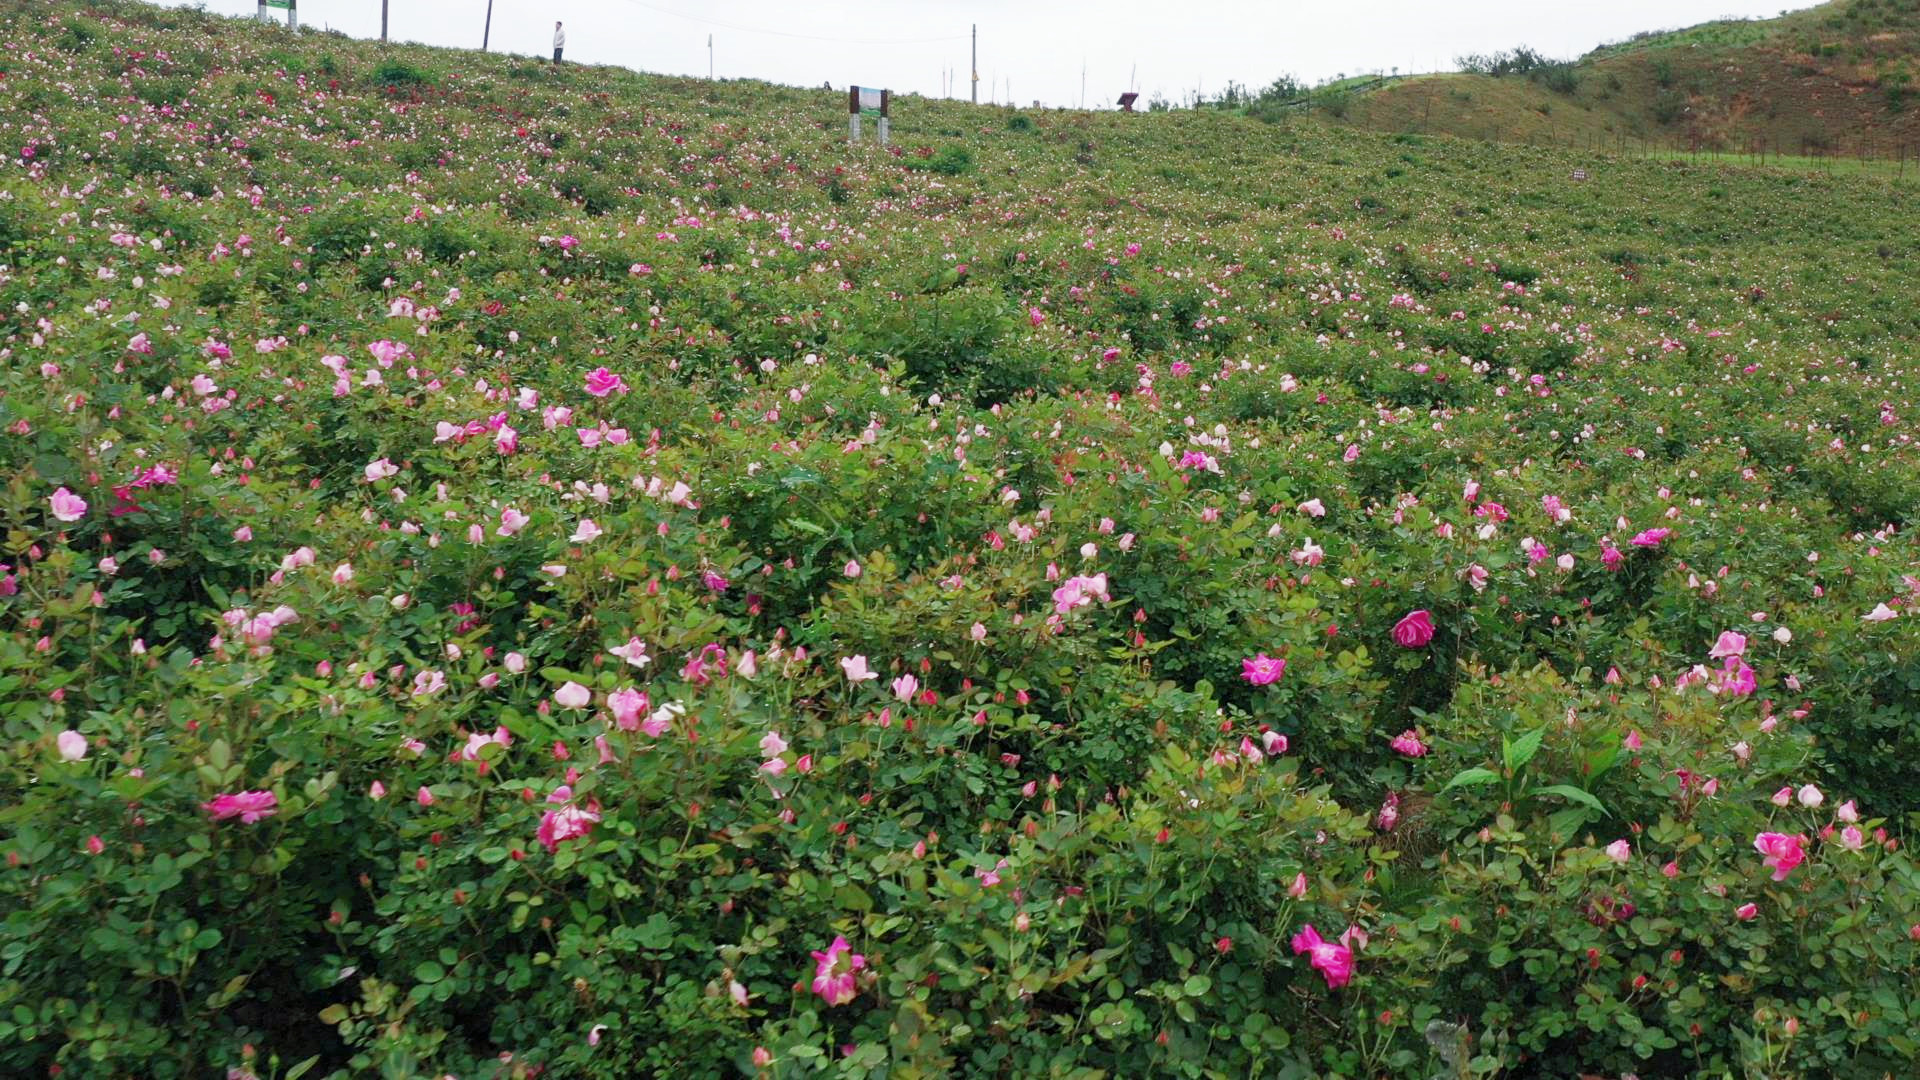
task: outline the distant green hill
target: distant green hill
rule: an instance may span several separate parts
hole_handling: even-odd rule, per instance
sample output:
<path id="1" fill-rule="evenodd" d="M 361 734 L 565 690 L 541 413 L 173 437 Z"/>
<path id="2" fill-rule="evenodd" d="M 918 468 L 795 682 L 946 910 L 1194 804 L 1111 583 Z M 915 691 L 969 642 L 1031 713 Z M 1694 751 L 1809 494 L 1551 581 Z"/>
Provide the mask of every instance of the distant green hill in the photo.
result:
<path id="1" fill-rule="evenodd" d="M 1349 103 L 1345 120 L 1369 128 L 1614 148 L 1690 149 L 1818 155 L 1914 156 L 1920 144 L 1920 87 L 1914 80 L 1920 43 L 1920 4 L 1912 0 L 1839 0 L 1771 20 L 1723 20 L 1678 30 L 1647 33 L 1594 49 L 1574 62 L 1515 75 L 1451 74 L 1399 80 Z"/>

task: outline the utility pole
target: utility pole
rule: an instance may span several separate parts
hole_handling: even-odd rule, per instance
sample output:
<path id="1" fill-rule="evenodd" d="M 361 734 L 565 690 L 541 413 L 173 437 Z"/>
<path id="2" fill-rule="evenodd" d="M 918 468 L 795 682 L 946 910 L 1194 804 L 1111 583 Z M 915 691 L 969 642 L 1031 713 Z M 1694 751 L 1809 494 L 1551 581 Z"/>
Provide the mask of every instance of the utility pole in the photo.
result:
<path id="1" fill-rule="evenodd" d="M 972 24 L 971 96 L 971 103 L 977 105 L 978 77 L 977 50 L 977 24 Z"/>
<path id="2" fill-rule="evenodd" d="M 1083 111 L 1086 106 L 1086 63 L 1083 56 L 1082 85 L 1082 89 L 1080 97 L 1080 107 Z"/>
<path id="3" fill-rule="evenodd" d="M 381 27 L 381 41 L 384 43 L 388 41 L 388 14 L 389 0 L 382 0 Z"/>
<path id="4" fill-rule="evenodd" d="M 709 74 L 710 82 L 714 76 L 713 47 L 713 37 L 711 33 L 709 35 Z"/>
<path id="5" fill-rule="evenodd" d="M 484 26 L 483 27 L 483 42 L 482 49 L 483 53 L 488 51 L 488 45 L 490 37 L 490 29 L 491 13 L 493 5 L 493 0 L 488 0 Z"/>

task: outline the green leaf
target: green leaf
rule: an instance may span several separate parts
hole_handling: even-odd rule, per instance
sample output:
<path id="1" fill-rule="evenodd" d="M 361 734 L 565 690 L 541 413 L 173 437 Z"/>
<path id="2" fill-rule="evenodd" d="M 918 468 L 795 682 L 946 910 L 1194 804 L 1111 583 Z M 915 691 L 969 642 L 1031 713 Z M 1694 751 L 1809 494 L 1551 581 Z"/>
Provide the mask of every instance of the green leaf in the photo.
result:
<path id="1" fill-rule="evenodd" d="M 1622 744 L 1616 740 L 1612 745 L 1588 756 L 1586 782 L 1591 783 L 1597 780 L 1611 769 L 1616 762 L 1622 749 Z"/>
<path id="2" fill-rule="evenodd" d="M 1476 786 L 1494 783 L 1500 779 L 1499 773 L 1482 767 L 1474 767 L 1463 770 L 1448 781 L 1441 791 L 1446 791 L 1456 787 Z"/>
<path id="3" fill-rule="evenodd" d="M 873 911 L 874 902 L 871 896 L 857 886 L 849 884 L 840 887 L 835 893 L 835 903 L 839 908 L 855 910 L 864 913 Z"/>
<path id="4" fill-rule="evenodd" d="M 659 912 L 654 912 L 645 923 L 635 927 L 635 940 L 643 949 L 658 950 L 667 948 L 672 942 L 675 927 L 671 919 Z"/>
<path id="5" fill-rule="evenodd" d="M 1556 795 L 1591 808 L 1592 810 L 1605 814 L 1605 808 L 1598 798 L 1585 790 L 1566 784 L 1557 784 L 1535 789 L 1534 795 Z"/>
<path id="6" fill-rule="evenodd" d="M 1182 991 L 1189 997 L 1199 997 L 1204 995 L 1212 988 L 1212 981 L 1210 977 L 1204 974 L 1193 974 L 1186 979 Z"/>
<path id="7" fill-rule="evenodd" d="M 416 966 L 413 972 L 414 977 L 418 982 L 427 984 L 436 983 L 444 979 L 446 973 L 444 968 L 437 962 L 429 960 L 422 962 Z"/>
<path id="8" fill-rule="evenodd" d="M 1586 823 L 1593 813 L 1584 806 L 1577 805 L 1559 810 L 1548 816 L 1548 826 L 1551 833 L 1563 842 L 1569 841 Z"/>
<path id="9" fill-rule="evenodd" d="M 1544 740 L 1545 728 L 1540 728 L 1526 734 L 1504 746 L 1504 763 L 1509 771 L 1516 772 L 1522 768 L 1536 756 Z"/>

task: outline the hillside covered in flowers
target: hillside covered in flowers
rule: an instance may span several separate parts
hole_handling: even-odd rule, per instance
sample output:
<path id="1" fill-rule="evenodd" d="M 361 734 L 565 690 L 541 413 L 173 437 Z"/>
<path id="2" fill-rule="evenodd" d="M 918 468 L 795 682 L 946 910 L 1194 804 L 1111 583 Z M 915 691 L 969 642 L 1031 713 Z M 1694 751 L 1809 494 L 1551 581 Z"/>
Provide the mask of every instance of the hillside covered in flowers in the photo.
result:
<path id="1" fill-rule="evenodd" d="M 24 1077 L 1560 1077 L 1905 1077 L 1920 1069 L 1920 877 L 1907 849 L 1920 806 L 1920 583 L 1915 196 L 1867 179 L 1701 168 L 1189 113 L 1018 112 L 896 96 L 891 148 L 846 142 L 845 95 L 364 43 L 130 3 L 4 2 L 0 28 L 0 1074 Z"/>

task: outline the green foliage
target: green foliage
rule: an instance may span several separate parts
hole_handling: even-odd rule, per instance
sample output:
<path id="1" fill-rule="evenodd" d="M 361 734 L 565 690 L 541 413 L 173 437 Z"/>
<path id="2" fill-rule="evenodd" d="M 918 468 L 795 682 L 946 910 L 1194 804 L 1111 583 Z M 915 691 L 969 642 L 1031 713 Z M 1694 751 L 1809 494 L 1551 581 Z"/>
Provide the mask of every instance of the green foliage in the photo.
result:
<path id="1" fill-rule="evenodd" d="M 1686 95 L 1670 90 L 1662 90 L 1653 100 L 1649 110 L 1649 116 L 1657 123 L 1664 125 L 1671 125 L 1685 113 L 1688 103 Z"/>
<path id="2" fill-rule="evenodd" d="M 937 1077 L 1911 1076 L 1916 1071 L 1920 636 L 1910 204 L 1872 180 L 1640 162 L 1325 125 L 1312 100 L 1360 111 L 1375 77 L 1221 91 L 1234 108 L 1034 117 L 903 98 L 899 147 L 847 146 L 834 96 L 306 36 L 128 0 L 0 11 L 0 114 L 18 127 L 0 189 L 0 871 L 0 1076 Z M 861 958 L 837 1004 L 814 992 L 817 959 L 840 936 Z M 1760 833 L 1804 836 L 1806 859 L 1778 879 L 1754 845 Z M 1293 942 L 1310 923 L 1325 940 L 1319 966 Z M 69 22 L 103 39 L 62 49 Z"/>
<path id="3" fill-rule="evenodd" d="M 403 62 L 395 60 L 384 62 L 372 70 L 371 81 L 377 85 L 401 87 L 418 87 L 432 85 L 433 79 L 426 71 Z"/>
<path id="4" fill-rule="evenodd" d="M 956 144 L 948 144 L 933 154 L 923 162 L 909 162 L 910 167 L 921 168 L 940 175 L 952 177 L 962 175 L 972 171 L 975 166 L 973 155 L 966 147 Z"/>
<path id="5" fill-rule="evenodd" d="M 89 48 L 99 37 L 99 31 L 84 18 L 75 17 L 64 20 L 61 27 L 62 32 L 56 43 L 59 48 L 70 53 L 82 52 Z"/>
<path id="6" fill-rule="evenodd" d="M 1556 61 L 1525 45 L 1515 49 L 1487 54 L 1469 54 L 1456 57 L 1454 62 L 1461 71 L 1499 78 L 1514 75 L 1531 78 L 1549 70 L 1568 66 L 1565 62 Z"/>

